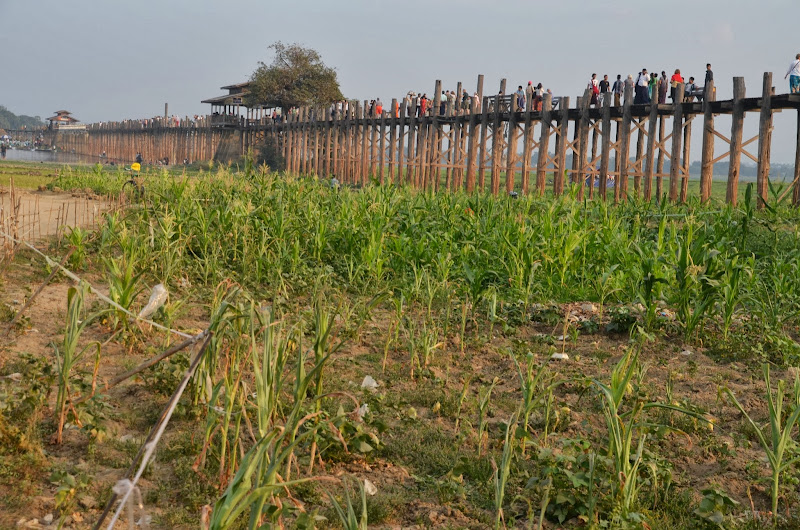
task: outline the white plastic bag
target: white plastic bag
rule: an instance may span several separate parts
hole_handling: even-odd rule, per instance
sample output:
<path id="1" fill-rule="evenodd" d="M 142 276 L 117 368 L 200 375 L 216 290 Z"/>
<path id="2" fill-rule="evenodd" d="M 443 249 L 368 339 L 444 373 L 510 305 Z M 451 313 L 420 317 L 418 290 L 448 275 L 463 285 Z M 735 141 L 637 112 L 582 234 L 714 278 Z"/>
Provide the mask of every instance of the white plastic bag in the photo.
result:
<path id="1" fill-rule="evenodd" d="M 159 308 L 165 304 L 168 298 L 168 292 L 163 284 L 157 284 L 153 289 L 147 305 L 142 309 L 138 315 L 138 318 L 148 318 L 156 312 Z"/>

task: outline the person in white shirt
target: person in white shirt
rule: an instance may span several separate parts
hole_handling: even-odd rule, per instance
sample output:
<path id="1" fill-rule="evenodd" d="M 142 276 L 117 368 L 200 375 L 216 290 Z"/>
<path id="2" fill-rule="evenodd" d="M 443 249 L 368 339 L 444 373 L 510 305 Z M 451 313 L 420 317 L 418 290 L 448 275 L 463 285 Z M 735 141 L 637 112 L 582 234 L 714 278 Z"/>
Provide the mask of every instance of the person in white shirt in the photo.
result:
<path id="1" fill-rule="evenodd" d="M 797 54 L 795 60 L 791 63 L 787 72 L 785 78 L 789 77 L 790 85 L 790 93 L 800 93 L 800 54 Z"/>
<path id="2" fill-rule="evenodd" d="M 587 89 L 590 90 L 591 96 L 590 105 L 598 106 L 599 85 L 599 81 L 597 79 L 597 74 L 593 72 L 591 79 L 587 85 Z"/>
<path id="3" fill-rule="evenodd" d="M 643 69 L 636 79 L 635 88 L 634 104 L 646 104 L 650 102 L 648 87 L 649 76 L 646 69 Z"/>

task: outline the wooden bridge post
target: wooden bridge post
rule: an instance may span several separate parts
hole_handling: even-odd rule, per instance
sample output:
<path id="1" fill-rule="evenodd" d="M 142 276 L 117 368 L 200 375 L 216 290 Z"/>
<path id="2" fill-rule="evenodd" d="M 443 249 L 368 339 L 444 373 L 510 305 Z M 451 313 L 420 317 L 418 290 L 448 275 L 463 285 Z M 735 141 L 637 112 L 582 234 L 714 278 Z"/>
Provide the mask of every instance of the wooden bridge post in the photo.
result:
<path id="1" fill-rule="evenodd" d="M 655 146 L 656 140 L 656 131 L 658 123 L 658 105 L 657 100 L 651 102 L 650 112 L 648 120 L 648 135 L 647 148 L 644 172 L 645 181 L 644 184 L 644 199 L 650 201 L 652 197 L 652 187 L 654 163 Z"/>
<path id="2" fill-rule="evenodd" d="M 670 166 L 670 184 L 669 199 L 673 202 L 677 201 L 678 197 L 678 181 L 681 171 L 681 145 L 683 126 L 683 100 L 685 87 L 683 83 L 678 83 L 675 92 L 675 98 L 673 101 L 673 125 L 672 144 Z"/>
<path id="3" fill-rule="evenodd" d="M 768 187 L 770 168 L 771 136 L 772 130 L 773 115 L 771 107 L 772 85 L 772 72 L 765 72 L 763 79 L 763 89 L 762 93 L 759 126 L 758 162 L 757 169 L 757 191 L 759 198 L 758 207 L 762 208 L 766 205 L 768 198 Z"/>
<path id="4" fill-rule="evenodd" d="M 793 203 L 795 207 L 800 206 L 800 107 L 797 111 L 796 130 L 796 151 L 794 173 Z"/>
<path id="5" fill-rule="evenodd" d="M 562 97 L 559 104 L 559 113 L 560 117 L 558 122 L 559 132 L 557 139 L 555 169 L 553 183 L 553 194 L 557 197 L 563 194 L 564 188 L 564 181 L 566 173 L 566 152 L 568 140 L 569 124 L 569 109 L 570 97 Z"/>
<path id="6" fill-rule="evenodd" d="M 481 192 L 485 192 L 485 179 L 487 151 L 488 123 L 488 104 L 489 98 L 485 95 L 482 99 L 481 116 L 480 150 L 478 166 L 478 174 L 479 188 Z"/>
<path id="7" fill-rule="evenodd" d="M 681 184 L 680 202 L 686 202 L 688 195 L 688 187 L 690 171 L 690 155 L 691 147 L 692 125 L 695 116 L 691 115 L 685 121 L 684 129 L 683 154 L 683 161 L 682 168 L 683 172 Z"/>
<path id="8" fill-rule="evenodd" d="M 360 128 L 361 142 L 360 173 L 362 186 L 366 186 L 371 175 L 368 164 L 371 159 L 370 155 L 370 131 L 375 129 L 369 125 L 374 121 L 369 115 L 369 101 L 364 100 L 364 105 L 361 112 L 361 124 Z"/>
<path id="9" fill-rule="evenodd" d="M 537 172 L 536 189 L 539 196 L 543 196 L 545 191 L 547 162 L 552 121 L 552 94 L 546 92 L 543 97 L 540 126 L 541 128 L 537 159 Z M 530 161 L 530 147 L 529 147 L 526 162 Z M 528 107 L 532 106 L 532 102 L 530 102 Z"/>
<path id="10" fill-rule="evenodd" d="M 468 193 L 472 193 L 475 191 L 476 175 L 476 156 L 478 152 L 478 125 L 477 106 L 474 98 L 472 98 L 470 104 L 469 131 L 469 136 L 467 160 L 466 188 Z M 479 95 L 478 102 L 482 94 L 484 76 L 479 74 L 477 84 L 477 91 Z"/>
<path id="11" fill-rule="evenodd" d="M 579 191 L 578 198 L 582 201 L 584 197 L 585 177 L 587 170 L 587 158 L 589 127 L 589 112 L 591 96 L 587 88 L 584 94 L 579 105 L 580 115 L 578 127 L 579 131 L 579 150 L 579 155 L 577 168 L 572 168 L 577 171 L 578 179 Z"/>
<path id="12" fill-rule="evenodd" d="M 738 186 L 742 145 L 742 133 L 744 114 L 743 102 L 746 92 L 745 82 L 743 77 L 734 77 L 733 98 L 732 121 L 730 144 L 730 162 L 726 195 L 726 201 L 731 204 L 736 204 L 738 191 Z"/>
<path id="13" fill-rule="evenodd" d="M 429 125 L 430 119 L 426 116 L 427 108 L 425 113 L 420 112 L 420 117 L 418 127 L 416 169 L 415 181 L 417 186 L 422 189 L 426 189 L 428 184 L 427 169 L 427 139 L 429 135 Z"/>
<path id="14" fill-rule="evenodd" d="M 391 107 L 388 153 L 388 183 L 396 182 L 395 173 L 395 165 L 396 155 L 395 150 L 397 139 L 397 129 L 399 108 L 397 99 L 393 98 L 391 102 Z"/>
<path id="15" fill-rule="evenodd" d="M 639 166 L 634 175 L 634 191 L 637 198 L 641 196 L 641 182 L 643 175 L 642 166 L 643 162 L 644 140 L 645 133 L 641 123 L 642 119 L 641 117 L 638 122 L 637 131 L 636 160 Z"/>
<path id="16" fill-rule="evenodd" d="M 625 200 L 627 196 L 628 175 L 630 144 L 630 127 L 632 120 L 633 88 L 634 88 L 633 81 L 629 79 L 625 83 L 624 91 L 623 114 L 621 125 L 620 150 L 618 154 L 620 157 L 620 167 L 619 182 L 616 183 L 615 190 L 615 203 L 621 199 Z"/>
<path id="17" fill-rule="evenodd" d="M 377 168 L 377 174 L 380 184 L 384 185 L 384 176 L 386 148 L 386 138 L 385 134 L 386 122 L 386 112 L 382 110 L 379 120 L 379 138 Z M 392 100 L 392 111 L 394 111 L 394 105 L 396 104 L 396 100 Z"/>
<path id="18" fill-rule="evenodd" d="M 432 184 L 431 189 L 435 190 L 438 189 L 439 175 L 441 160 L 441 136 L 443 129 L 439 122 L 440 116 L 440 109 L 442 101 L 441 95 L 442 81 L 436 79 L 434 91 L 434 103 L 432 111 L 432 133 L 430 136 L 430 172 L 432 179 Z M 451 170 L 449 166 L 446 170 L 447 177 L 446 181 L 449 189 Z M 448 104 L 445 100 L 445 108 Z"/>
<path id="19" fill-rule="evenodd" d="M 505 96 L 507 79 L 501 79 L 499 95 L 495 99 L 493 120 L 492 157 L 491 180 L 491 193 L 498 196 L 499 192 L 500 168 L 503 149 L 501 145 L 502 141 L 501 98 Z"/>
<path id="20" fill-rule="evenodd" d="M 291 146 L 292 134 L 290 128 L 293 116 L 287 110 L 284 119 L 284 123 L 282 128 L 283 148 L 283 154 L 287 173 L 291 173 L 293 171 L 292 164 L 292 150 Z M 209 140 L 211 135 L 207 133 Z"/>
<path id="21" fill-rule="evenodd" d="M 467 163 L 466 158 L 468 137 L 468 127 L 469 119 L 465 109 L 456 117 L 456 125 L 458 129 L 459 140 L 458 144 L 460 148 L 456 151 L 456 155 L 455 159 L 457 163 L 456 168 L 456 189 L 463 189 L 464 172 L 465 173 Z"/>
<path id="22" fill-rule="evenodd" d="M 343 176 L 341 171 L 340 140 L 343 120 L 344 106 L 340 109 L 335 110 L 333 119 L 331 123 L 331 133 L 332 137 L 331 156 L 332 175 L 336 177 L 341 182 L 343 182 Z"/>
<path id="23" fill-rule="evenodd" d="M 657 200 L 660 201 L 663 194 L 663 174 L 664 168 L 665 150 L 663 146 L 666 136 L 666 127 L 665 118 L 663 115 L 659 117 L 659 143 L 660 143 L 657 160 L 656 193 Z"/>
<path id="24" fill-rule="evenodd" d="M 517 116 L 518 110 L 515 103 L 516 97 L 512 93 L 512 104 L 509 109 L 508 131 L 506 144 L 507 160 L 505 176 L 506 180 L 506 193 L 509 194 L 513 191 L 515 186 L 516 168 L 517 130 Z"/>
<path id="25" fill-rule="evenodd" d="M 700 179 L 701 201 L 705 202 L 710 199 L 712 190 L 713 174 L 714 144 L 714 117 L 711 106 L 714 90 L 713 80 L 707 82 L 704 88 L 703 107 L 704 118 L 703 125 L 703 139 L 701 159 L 701 172 Z"/>
<path id="26" fill-rule="evenodd" d="M 416 186 L 416 181 L 414 167 L 416 152 L 417 114 L 419 107 L 419 101 L 417 97 L 412 98 L 412 103 L 410 111 L 409 127 L 408 128 L 406 167 L 406 175 L 405 179 L 411 186 Z"/>
<path id="27" fill-rule="evenodd" d="M 372 112 L 369 118 L 369 129 L 370 133 L 369 146 L 369 165 L 368 176 L 371 178 L 377 178 L 376 164 L 378 156 L 378 116 L 376 116 L 377 108 L 376 110 L 377 104 L 373 106 Z M 381 128 L 381 138 L 383 131 Z"/>
<path id="28" fill-rule="evenodd" d="M 406 120 L 406 114 L 410 111 L 407 107 L 406 99 L 404 98 L 400 106 L 398 122 L 399 122 L 398 135 L 397 169 L 397 173 L 395 179 L 396 185 L 402 185 L 405 183 L 403 166 L 404 157 L 407 159 L 406 153 L 404 151 L 404 141 L 406 138 L 405 126 Z"/>
<path id="29" fill-rule="evenodd" d="M 611 134 L 612 127 L 611 124 L 611 93 L 606 93 L 603 98 L 602 115 L 602 135 L 601 158 L 599 177 L 599 191 L 600 197 L 605 201 L 607 197 L 607 182 L 610 158 Z"/>

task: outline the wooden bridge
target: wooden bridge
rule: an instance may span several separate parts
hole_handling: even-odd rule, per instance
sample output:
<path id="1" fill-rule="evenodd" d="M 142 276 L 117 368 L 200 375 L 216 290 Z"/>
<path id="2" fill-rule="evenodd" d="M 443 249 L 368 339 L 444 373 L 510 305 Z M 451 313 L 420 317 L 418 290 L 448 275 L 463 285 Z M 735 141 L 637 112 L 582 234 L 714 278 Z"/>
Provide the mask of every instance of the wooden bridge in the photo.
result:
<path id="1" fill-rule="evenodd" d="M 631 192 L 646 199 L 665 194 L 673 201 L 685 201 L 688 191 L 691 138 L 694 121 L 702 121 L 700 193 L 703 200 L 710 198 L 714 164 L 726 158 L 729 162 L 726 201 L 736 203 L 741 159 L 745 156 L 757 164 L 756 193 L 765 201 L 768 194 L 773 113 L 785 109 L 798 109 L 798 133 L 793 187 L 795 204 L 800 203 L 800 94 L 774 95 L 771 73 L 764 73 L 760 97 L 746 97 L 744 77 L 733 78 L 733 100 L 715 101 L 713 83 L 707 84 L 702 102 L 683 102 L 683 85 L 678 85 L 674 104 L 633 104 L 633 81 L 627 80 L 622 106 L 612 106 L 610 94 L 599 108 L 592 108 L 588 91 L 570 108 L 570 97 L 561 97 L 557 109 L 553 109 L 551 95 L 545 94 L 541 112 L 528 108 L 520 113 L 493 103 L 502 99 L 483 95 L 484 76 L 478 76 L 477 95 L 468 111 L 450 106 L 440 115 L 441 81 L 436 82 L 431 112 L 418 117 L 416 97 L 410 102 L 393 100 L 381 116 L 369 115 L 368 102 L 352 104 L 332 118 L 328 107 L 305 107 L 285 116 L 284 123 L 250 124 L 224 129 L 204 126 L 152 128 L 90 125 L 84 135 L 63 135 L 58 146 L 86 155 L 105 151 L 109 156 L 129 160 L 140 150 L 148 161 L 168 156 L 172 161 L 234 158 L 269 140 L 285 158 L 288 172 L 338 178 L 342 182 L 362 186 L 372 177 L 381 182 L 401 183 L 424 189 L 530 193 L 544 194 L 549 186 L 555 195 L 563 194 L 567 185 L 577 186 L 580 198 L 611 198 L 611 182 L 614 200 L 624 199 Z M 750 139 L 743 138 L 744 119 L 747 112 L 759 112 L 759 133 Z M 731 131 L 716 130 L 715 116 L 731 115 Z M 727 144 L 726 152 L 714 152 L 717 138 Z M 500 96 L 506 95 L 506 80 L 500 81 Z M 456 94 L 463 93 L 460 82 Z"/>

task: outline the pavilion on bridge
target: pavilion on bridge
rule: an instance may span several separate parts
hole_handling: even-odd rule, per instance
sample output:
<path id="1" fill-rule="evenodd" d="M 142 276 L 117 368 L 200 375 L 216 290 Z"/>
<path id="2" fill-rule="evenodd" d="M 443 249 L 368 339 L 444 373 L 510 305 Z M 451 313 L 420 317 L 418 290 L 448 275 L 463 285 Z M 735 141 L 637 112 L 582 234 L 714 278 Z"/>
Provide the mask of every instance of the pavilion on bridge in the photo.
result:
<path id="1" fill-rule="evenodd" d="M 228 94 L 202 100 L 200 103 L 211 104 L 211 125 L 216 126 L 244 126 L 262 123 L 267 119 L 271 119 L 273 109 L 279 116 L 282 112 L 273 105 L 248 102 L 251 82 L 250 81 L 221 87 L 222 90 L 228 90 Z"/>

